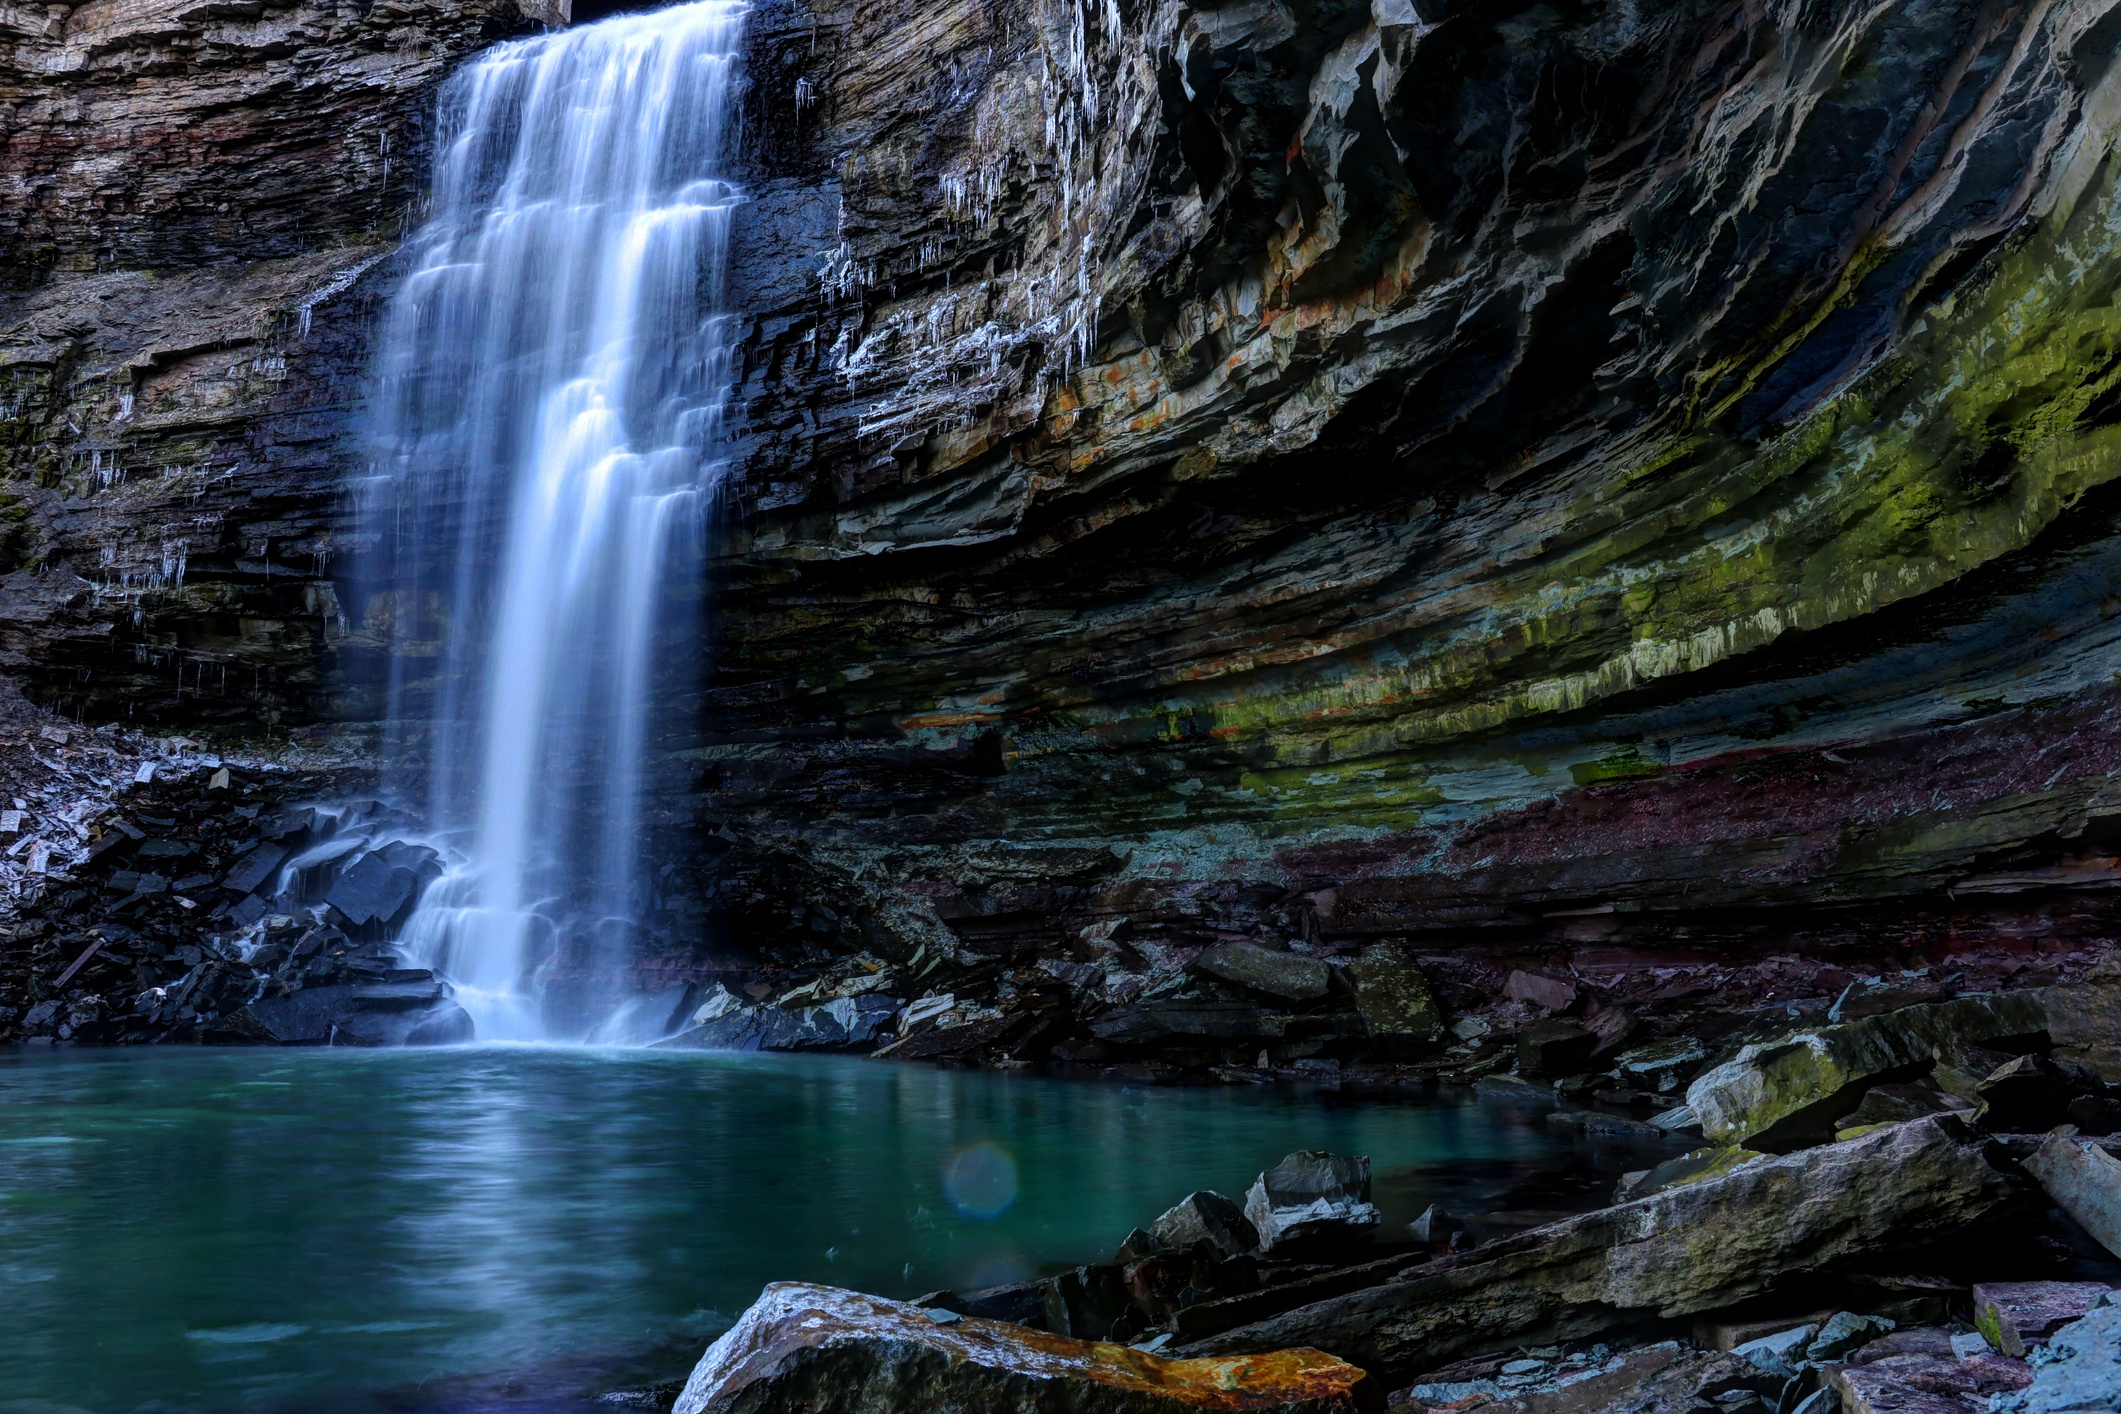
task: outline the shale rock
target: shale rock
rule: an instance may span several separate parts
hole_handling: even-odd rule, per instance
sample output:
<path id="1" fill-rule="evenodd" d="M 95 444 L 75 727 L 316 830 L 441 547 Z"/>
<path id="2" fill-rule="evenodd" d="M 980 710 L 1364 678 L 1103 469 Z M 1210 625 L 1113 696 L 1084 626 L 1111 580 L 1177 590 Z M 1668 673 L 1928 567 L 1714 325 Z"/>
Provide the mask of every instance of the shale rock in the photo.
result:
<path id="1" fill-rule="evenodd" d="M 1165 1248 L 1188 1248 L 1202 1243 L 1225 1256 L 1234 1256 L 1255 1250 L 1260 1246 L 1259 1234 L 1244 1212 L 1223 1195 L 1210 1191 L 1200 1191 L 1189 1195 L 1159 1217 L 1151 1229 L 1155 1241 Z"/>
<path id="2" fill-rule="evenodd" d="M 1279 1254 L 1343 1247 L 1370 1238 L 1380 1223 L 1379 1211 L 1370 1202 L 1370 1165 L 1367 1157 L 1347 1157 L 1301 1150 L 1259 1176 L 1247 1194 L 1244 1214 L 1257 1234 L 1260 1251 Z"/>
<path id="3" fill-rule="evenodd" d="M 2108 1297 L 2110 1289 L 2105 1283 L 2030 1281 L 1979 1284 L 1972 1289 L 1973 1312 L 1977 1329 L 1998 1352 L 2020 1360 L 2065 1324 L 2079 1319 Z"/>
<path id="4" fill-rule="evenodd" d="M 2121 1258 L 2121 1162 L 2099 1145 L 2057 1133 L 2048 1137 L 2024 1165 L 2056 1204 L 2112 1254 Z"/>
<path id="5" fill-rule="evenodd" d="M 1216 1354 L 1309 1343 L 1375 1370 L 1405 1370 L 1418 1360 L 1442 1360 L 1537 1329 L 1569 1338 L 1653 1314 L 1667 1318 L 1736 1304 L 1789 1280 L 1961 1230 L 2007 1207 L 2011 1189 L 1955 1121 L 1933 1117 L 1851 1140 L 1752 1163 L 1724 1175 L 1494 1241 L 1465 1254 L 1409 1266 L 1363 1290 L 1300 1307 L 1186 1345 L 1186 1353 Z"/>
<path id="6" fill-rule="evenodd" d="M 2046 1359 L 2033 1371 L 2030 1383 L 2019 1392 L 2002 1395 L 1990 1405 L 1993 1414 L 2074 1414 L 2121 1409 L 2121 1304 L 2107 1304 L 2055 1332 L 2045 1353 Z"/>
<path id="7" fill-rule="evenodd" d="M 1292 1002 L 1314 1001 L 1327 995 L 1331 976 L 1327 965 L 1318 959 L 1286 951 L 1278 951 L 1247 943 L 1228 943 L 1209 948 L 1194 963 L 1195 969 L 1262 994 Z"/>
<path id="8" fill-rule="evenodd" d="M 459 1044 L 473 1039 L 474 1027 L 469 1015 L 434 982 L 311 986 L 284 997 L 256 1000 L 229 1017 L 231 1028 L 254 1039 L 282 1045 L 343 1045 L 376 1046 Z"/>
<path id="9" fill-rule="evenodd" d="M 1382 1393 L 1363 1372 L 1315 1351 L 1291 1350 L 1262 1355 L 1193 1360 L 1166 1359 L 1118 1345 L 1088 1342 L 971 1317 L 940 1325 L 922 1308 L 826 1287 L 777 1282 L 701 1358 L 675 1403 L 673 1414 L 1127 1414 L 1188 1414 L 1192 1411 L 1333 1414 L 1382 1410 Z"/>
<path id="10" fill-rule="evenodd" d="M 1925 1354 L 1896 1355 L 1872 1362 L 1831 1367 L 1827 1375 L 1828 1386 L 1840 1397 L 1842 1414 L 1970 1414 L 1990 1408 L 1989 1398 L 1999 1396 L 2006 1402 L 2031 1381 L 2032 1375 L 2023 1362 L 1990 1355 L 1961 1359 Z"/>
<path id="11" fill-rule="evenodd" d="M 1831 1133 L 1834 1124 L 1862 1103 L 1864 1083 L 1893 1073 L 1925 1068 L 1965 1047 L 2007 1040 L 2033 1040 L 2048 1030 L 2049 1016 L 2042 993 L 2027 992 L 1917 1006 L 1854 1022 L 1793 1031 L 1776 1039 L 1745 1045 L 1735 1058 L 1701 1075 L 1687 1089 L 1687 1102 L 1709 1139 L 1758 1148 L 1781 1148 Z M 2121 989 L 2102 988 L 2111 1004 L 2121 1005 Z"/>
<path id="12" fill-rule="evenodd" d="M 871 992 L 859 996 L 837 998 L 824 1004 L 790 1009 L 768 1004 L 729 1010 L 726 1003 L 711 1003 L 701 1010 L 713 1012 L 705 1021 L 652 1044 L 658 1048 L 682 1050 L 784 1051 L 868 1049 L 884 1031 L 902 1006 L 896 999 Z"/>
<path id="13" fill-rule="evenodd" d="M 1366 946 L 1346 971 L 1354 991 L 1356 1008 L 1372 1036 L 1386 1042 L 1431 1042 L 1443 1034 L 1443 1011 L 1429 982 L 1404 944 L 1385 942 Z"/>

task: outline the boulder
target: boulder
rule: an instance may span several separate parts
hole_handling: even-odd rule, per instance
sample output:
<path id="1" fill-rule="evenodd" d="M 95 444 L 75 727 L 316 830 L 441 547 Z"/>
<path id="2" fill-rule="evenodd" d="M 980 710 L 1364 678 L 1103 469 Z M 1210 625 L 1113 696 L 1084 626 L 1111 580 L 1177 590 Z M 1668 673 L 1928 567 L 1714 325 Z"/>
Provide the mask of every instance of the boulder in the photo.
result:
<path id="1" fill-rule="evenodd" d="M 1965 1360 L 1923 1353 L 1892 1356 L 1868 1363 L 1833 1366 L 1826 1370 L 1827 1386 L 1839 1397 L 1842 1414 L 1975 1414 L 1994 1395 L 2010 1398 L 2011 1391 L 2022 1389 L 2033 1378 L 2024 1363 L 1988 1354 Z"/>
<path id="2" fill-rule="evenodd" d="M 1598 1043 L 1597 1035 L 1586 1027 L 1569 1021 L 1548 1019 L 1531 1022 L 1517 1034 L 1518 1068 L 1526 1074 L 1556 1076 L 1576 1074 L 1587 1068 Z"/>
<path id="3" fill-rule="evenodd" d="M 1330 970 L 1322 960 L 1297 953 L 1269 949 L 1249 942 L 1219 944 L 1202 952 L 1193 965 L 1196 970 L 1271 997 L 1295 1002 L 1312 1001 L 1326 996 L 1330 987 Z"/>
<path id="4" fill-rule="evenodd" d="M 1807 1350 L 1819 1333 L 1820 1327 L 1812 1323 L 1791 1327 L 1746 1341 L 1735 1346 L 1731 1353 L 1758 1369 L 1779 1379 L 1793 1378 L 1800 1364 L 1807 1358 Z"/>
<path id="5" fill-rule="evenodd" d="M 1706 1064 L 1708 1052 L 1700 1040 L 1690 1035 L 1656 1041 L 1628 1050 L 1616 1056 L 1612 1064 L 1612 1073 L 1623 1084 L 1661 1094 L 1677 1090 Z"/>
<path id="6" fill-rule="evenodd" d="M 1897 1322 L 1880 1316 L 1841 1311 L 1829 1318 L 1803 1352 L 1803 1360 L 1818 1364 L 1844 1361 L 1867 1344 L 1892 1332 Z"/>
<path id="7" fill-rule="evenodd" d="M 1370 1201 L 1370 1166 L 1367 1157 L 1347 1157 L 1301 1150 L 1259 1176 L 1248 1192 L 1244 1214 L 1258 1235 L 1259 1250 L 1269 1253 L 1326 1249 L 1364 1240 L 1374 1234 L 1381 1217 Z"/>
<path id="8" fill-rule="evenodd" d="M 1580 998 L 1579 990 L 1573 982 L 1530 971 L 1517 970 L 1510 973 L 1505 981 L 1504 992 L 1508 999 L 1525 1002 L 1555 1014 L 1565 1012 L 1574 1007 Z"/>
<path id="9" fill-rule="evenodd" d="M 2097 1144 L 2064 1135 L 2049 1135 L 2024 1165 L 2058 1207 L 2115 1256 L 2121 1257 L 2121 1162 Z"/>
<path id="10" fill-rule="evenodd" d="M 1116 1344 L 1091 1342 L 967 1316 L 942 1324 L 921 1307 L 821 1286 L 776 1282 L 703 1356 L 674 1404 L 673 1414 L 1021 1414 L 1183 1414 L 1193 1411 L 1272 1411 L 1276 1414 L 1352 1414 L 1383 1409 L 1383 1394 L 1364 1372 L 1316 1351 L 1298 1350 L 1206 1359 L 1168 1359 Z"/>
<path id="11" fill-rule="evenodd" d="M 1491 1242 L 1463 1254 L 1412 1262 L 1358 1291 L 1280 1311 L 1186 1345 L 1185 1353 L 1207 1355 L 1312 1344 L 1381 1373 L 1428 1367 L 1476 1349 L 1491 1349 L 1537 1330 L 1554 1339 L 1582 1336 L 1649 1316 L 1669 1318 L 1729 1307 L 1806 1276 L 1908 1248 L 1980 1222 L 2013 1201 L 2010 1187 L 1960 1123 L 1934 1116 L 1852 1140 L 1750 1163 L 1732 1172 Z"/>
<path id="12" fill-rule="evenodd" d="M 868 1048 L 888 1026 L 900 1007 L 898 1000 L 872 992 L 794 1010 L 763 1004 L 734 1010 L 712 1003 L 702 1009 L 712 1013 L 706 1021 L 653 1043 L 654 1048 L 699 1050 L 776 1051 L 834 1050 Z"/>
<path id="13" fill-rule="evenodd" d="M 284 997 L 258 999 L 228 1015 L 223 1024 L 237 1033 L 269 1044 L 386 1046 L 459 1044 L 473 1039 L 475 1027 L 470 1017 L 436 982 L 343 984 L 307 987 Z"/>
<path id="14" fill-rule="evenodd" d="M 1244 1212 L 1225 1196 L 1211 1191 L 1196 1191 L 1160 1216 L 1150 1230 L 1156 1242 L 1165 1248 L 1183 1249 L 1203 1243 L 1227 1257 L 1255 1251 L 1259 1246 L 1259 1234 Z"/>
<path id="15" fill-rule="evenodd" d="M 2044 1057 L 2025 1054 L 2000 1065 L 1982 1079 L 1975 1088 L 1975 1094 L 1986 1107 L 1984 1121 L 1990 1129 L 2018 1132 L 2040 1132 L 2051 1128 L 2062 1121 L 2066 1107 L 2078 1088 L 2059 1066 Z"/>
<path id="16" fill-rule="evenodd" d="M 2039 994 L 2023 992 L 1921 1005 L 1842 1024 L 1796 1030 L 1744 1046 L 1735 1058 L 1698 1076 L 1687 1089 L 1687 1102 L 1709 1140 L 1766 1149 L 1783 1149 L 1831 1134 L 1836 1123 L 1860 1105 L 1867 1084 L 1901 1073 L 1914 1074 L 1962 1048 L 2007 1039 L 2037 1039 L 2045 1030 L 2049 1019 Z"/>
<path id="17" fill-rule="evenodd" d="M 2121 1305 L 2107 1304 L 2056 1331 L 2044 1353 L 2045 1358 L 2024 1387 L 1991 1400 L 1990 1414 L 2077 1414 L 2081 1411 L 2112 1411 L 2121 1408 Z"/>
<path id="18" fill-rule="evenodd" d="M 252 893 L 272 878 L 288 855 L 288 851 L 280 845 L 262 842 L 240 857 L 222 879 L 222 886 L 240 894 Z"/>
<path id="19" fill-rule="evenodd" d="M 1975 1326 L 1997 1352 L 2015 1358 L 2024 1358 L 2032 1347 L 2093 1309 L 2112 1289 L 2104 1283 L 2025 1281 L 1974 1285 L 1972 1296 Z"/>
<path id="20" fill-rule="evenodd" d="M 1442 1009 L 1428 980 L 1415 963 L 1411 950 L 1401 943 L 1383 942 L 1366 946 L 1346 971 L 1354 992 L 1356 1008 L 1371 1035 L 1381 1041 L 1426 1042 L 1438 1039 L 1443 1033 Z"/>
<path id="21" fill-rule="evenodd" d="M 1088 1028 L 1097 1039 L 1124 1044 L 1144 1044 L 1171 1037 L 1193 1037 L 1242 1040 L 1281 1040 L 1287 1036 L 1289 1017 L 1280 1011 L 1225 1002 L 1176 1000 L 1154 1002 L 1111 1010 L 1093 1019 Z"/>

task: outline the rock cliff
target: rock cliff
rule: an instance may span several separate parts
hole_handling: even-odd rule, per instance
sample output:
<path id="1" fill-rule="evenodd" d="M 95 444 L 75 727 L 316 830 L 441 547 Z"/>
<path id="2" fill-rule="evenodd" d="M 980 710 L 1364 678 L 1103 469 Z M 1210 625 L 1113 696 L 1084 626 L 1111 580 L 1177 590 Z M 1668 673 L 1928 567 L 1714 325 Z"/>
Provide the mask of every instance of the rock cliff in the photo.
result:
<path id="1" fill-rule="evenodd" d="M 728 465 L 710 687 L 664 762 L 663 905 L 675 941 L 714 910 L 798 968 L 824 950 L 999 959 L 1129 935 L 1189 948 L 1239 936 L 1318 949 L 1403 937 L 1421 954 L 1598 967 L 1805 950 L 1925 959 L 1974 945 L 2033 951 L 2107 937 L 2121 861 L 2121 518 L 2117 202 L 2121 16 L 2100 0 L 1542 4 L 1470 0 L 764 2 L 752 12 L 736 298 L 745 319 L 743 424 Z M 115 0 L 0 12 L 0 226 L 8 241 L 0 310 L 0 665 L 67 714 L 229 729 L 370 721 L 360 662 L 365 608 L 342 597 L 368 318 L 421 180 L 432 87 L 472 47 L 562 15 L 505 0 L 270 5 Z"/>

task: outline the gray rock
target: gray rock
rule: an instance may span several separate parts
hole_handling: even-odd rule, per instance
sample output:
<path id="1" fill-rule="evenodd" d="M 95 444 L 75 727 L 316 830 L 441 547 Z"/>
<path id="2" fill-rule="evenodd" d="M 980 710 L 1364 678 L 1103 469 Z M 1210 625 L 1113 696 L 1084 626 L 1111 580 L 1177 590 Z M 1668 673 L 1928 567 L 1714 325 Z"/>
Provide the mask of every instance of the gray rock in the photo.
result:
<path id="1" fill-rule="evenodd" d="M 1330 1247 L 1366 1239 L 1375 1233 L 1381 1218 L 1370 1200 L 1370 1166 L 1367 1157 L 1349 1157 L 1299 1150 L 1259 1176 L 1247 1194 L 1244 1214 L 1258 1235 L 1261 1252 Z"/>
<path id="2" fill-rule="evenodd" d="M 694 1050 L 775 1051 L 830 1050 L 868 1048 L 885 1029 L 901 1007 L 899 1000 L 874 992 L 799 1009 L 763 1005 L 721 1012 L 700 1024 L 654 1043 L 657 1048 Z"/>
<path id="3" fill-rule="evenodd" d="M 2096 1143 L 2061 1135 L 2050 1135 L 2023 1165 L 2058 1206 L 2114 1255 L 2121 1258 L 2121 1162 Z"/>
<path id="4" fill-rule="evenodd" d="M 2121 1409 L 2121 1305 L 2106 1304 L 2055 1332 L 2041 1360 L 2035 1363 L 2031 1385 L 2020 1391 L 1997 1396 L 1990 1404 L 1991 1414 L 2084 1414 Z"/>
<path id="5" fill-rule="evenodd" d="M 1300 1002 L 1323 998 L 1330 989 L 1330 970 L 1322 960 L 1290 952 L 1273 950 L 1250 943 L 1238 942 L 1218 945 L 1205 950 L 1193 964 L 1196 970 L 1271 997 Z"/>
<path id="6" fill-rule="evenodd" d="M 2009 1205 L 2012 1191 L 1961 1123 L 1935 1116 L 1839 1143 L 1750 1163 L 1720 1176 L 1483 1244 L 1465 1253 L 1409 1263 L 1360 1290 L 1289 1308 L 1188 1344 L 1187 1353 L 1210 1354 L 1314 1344 L 1384 1374 L 1427 1368 L 1477 1349 L 1494 1349 L 1533 1331 L 1565 1328 L 1578 1337 L 1651 1316 L 1667 1319 L 1729 1307 L 1805 1276 L 1894 1253 L 1969 1228 Z"/>
<path id="7" fill-rule="evenodd" d="M 1805 1347 L 1802 1359 L 1820 1364 L 1840 1362 L 1869 1342 L 1896 1329 L 1896 1322 L 1883 1317 L 1843 1311 L 1835 1314 L 1819 1328 L 1816 1337 Z"/>
<path id="8" fill-rule="evenodd" d="M 1732 1353 L 1760 1370 L 1782 1379 L 1792 1378 L 1806 1356 L 1805 1351 L 1821 1329 L 1816 1324 L 1804 1324 L 1746 1342 L 1735 1347 Z"/>
<path id="9" fill-rule="evenodd" d="M 1259 1235 L 1253 1224 L 1232 1200 L 1212 1191 L 1196 1191 L 1159 1216 L 1150 1231 L 1157 1242 L 1167 1248 L 1187 1248 L 1203 1242 L 1227 1257 L 1252 1251 L 1260 1247 Z"/>

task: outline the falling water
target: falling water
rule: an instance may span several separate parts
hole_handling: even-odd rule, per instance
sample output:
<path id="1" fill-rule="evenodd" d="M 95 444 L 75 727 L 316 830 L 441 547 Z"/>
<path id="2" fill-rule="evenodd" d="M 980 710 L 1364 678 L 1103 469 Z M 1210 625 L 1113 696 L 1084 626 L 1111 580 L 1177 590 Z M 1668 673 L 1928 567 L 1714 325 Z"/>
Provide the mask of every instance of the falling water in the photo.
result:
<path id="1" fill-rule="evenodd" d="M 729 321 L 717 313 L 735 190 L 725 178 L 743 5 L 707 0 L 496 47 L 445 88 L 430 218 L 409 244 L 409 269 L 382 331 L 375 393 L 377 474 L 367 522 L 375 548 L 365 627 L 390 647 L 392 751 L 401 763 L 424 761 L 428 824 L 455 861 L 405 928 L 402 950 L 447 978 L 487 1039 L 560 1038 L 585 1034 L 619 999 L 588 979 L 622 974 L 644 906 L 638 876 L 645 759 L 657 727 L 650 705 L 671 688 L 658 645 L 682 634 L 698 565 L 730 377 Z"/>

